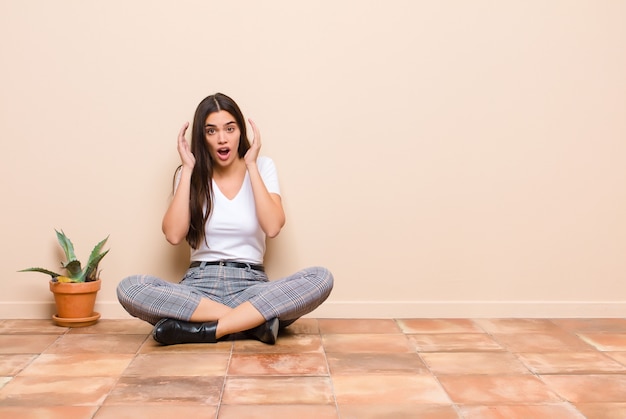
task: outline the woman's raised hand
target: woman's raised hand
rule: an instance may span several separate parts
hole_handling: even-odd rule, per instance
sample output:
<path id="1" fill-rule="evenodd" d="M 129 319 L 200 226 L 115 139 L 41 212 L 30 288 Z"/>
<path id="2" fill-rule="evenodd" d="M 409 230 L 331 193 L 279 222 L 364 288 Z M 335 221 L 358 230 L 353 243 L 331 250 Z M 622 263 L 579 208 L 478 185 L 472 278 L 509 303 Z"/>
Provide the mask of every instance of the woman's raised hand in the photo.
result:
<path id="1" fill-rule="evenodd" d="M 246 164 L 255 164 L 261 147 L 261 138 L 259 130 L 255 123 L 250 119 L 248 119 L 253 131 L 253 137 L 251 143 L 250 149 L 245 153 L 244 159 Z"/>
<path id="2" fill-rule="evenodd" d="M 195 166 L 196 160 L 194 156 L 191 151 L 190 146 L 185 137 L 186 130 L 189 126 L 189 122 L 186 122 L 182 127 L 180 131 L 178 136 L 177 147 L 181 160 L 183 166 L 191 169 Z"/>

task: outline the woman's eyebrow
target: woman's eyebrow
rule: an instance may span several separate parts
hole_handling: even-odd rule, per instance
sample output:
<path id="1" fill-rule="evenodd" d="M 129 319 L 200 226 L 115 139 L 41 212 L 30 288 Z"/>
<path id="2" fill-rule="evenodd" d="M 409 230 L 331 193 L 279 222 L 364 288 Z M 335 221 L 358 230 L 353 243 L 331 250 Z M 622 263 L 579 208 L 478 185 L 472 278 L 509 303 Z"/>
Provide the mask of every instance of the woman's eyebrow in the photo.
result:
<path id="1" fill-rule="evenodd" d="M 233 124 L 236 124 L 236 121 L 230 121 L 223 125 L 226 126 Z M 217 125 L 211 124 L 205 124 L 205 128 L 208 127 L 215 127 L 213 128 L 217 127 Z"/>

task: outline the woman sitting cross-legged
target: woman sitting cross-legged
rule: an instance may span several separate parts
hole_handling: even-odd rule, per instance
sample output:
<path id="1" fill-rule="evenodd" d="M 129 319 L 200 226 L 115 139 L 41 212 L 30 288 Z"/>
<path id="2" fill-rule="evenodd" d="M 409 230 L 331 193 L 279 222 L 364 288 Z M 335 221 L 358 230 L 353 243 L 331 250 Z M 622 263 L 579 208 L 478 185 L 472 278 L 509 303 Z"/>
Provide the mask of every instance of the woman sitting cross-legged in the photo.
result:
<path id="1" fill-rule="evenodd" d="M 328 298 L 333 286 L 333 275 L 324 267 L 311 267 L 284 278 L 269 281 L 263 266 L 266 237 L 276 237 L 285 222 L 276 169 L 271 158 L 259 156 L 261 140 L 259 131 L 253 121 L 249 120 L 253 133 L 252 143 L 247 138 L 245 120 L 237 104 L 228 96 L 218 93 L 204 99 L 196 108 L 191 135 L 191 145 L 186 141 L 185 134 L 189 124 L 185 123 L 179 133 L 177 147 L 182 163 L 175 172 L 173 197 L 163 218 L 162 229 L 169 243 L 176 245 L 186 240 L 191 248 L 191 263 L 182 280 L 175 284 L 150 275 L 134 275 L 123 279 L 117 287 L 118 300 L 130 314 L 154 325 L 153 338 L 163 344 L 196 343 L 213 343 L 240 331 L 267 344 L 275 344 L 279 330 L 316 308 Z"/>

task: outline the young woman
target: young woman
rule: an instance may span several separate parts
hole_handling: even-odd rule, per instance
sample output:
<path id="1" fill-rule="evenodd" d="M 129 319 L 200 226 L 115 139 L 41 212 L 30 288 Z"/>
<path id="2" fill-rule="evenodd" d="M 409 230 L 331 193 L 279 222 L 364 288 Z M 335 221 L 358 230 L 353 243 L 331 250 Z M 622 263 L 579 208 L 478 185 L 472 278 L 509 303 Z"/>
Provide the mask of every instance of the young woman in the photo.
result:
<path id="1" fill-rule="evenodd" d="M 318 307 L 329 295 L 333 286 L 333 276 L 327 269 L 320 267 L 307 268 L 283 279 L 269 281 L 263 267 L 266 237 L 276 237 L 285 222 L 276 170 L 272 160 L 259 155 L 261 140 L 259 131 L 253 121 L 249 120 L 253 133 L 252 144 L 247 138 L 245 120 L 237 104 L 226 95 L 218 93 L 204 99 L 196 109 L 192 129 L 191 147 L 185 138 L 188 123 L 184 124 L 178 136 L 178 152 L 182 162 L 175 174 L 173 198 L 163 218 L 162 229 L 169 243 L 176 245 L 186 240 L 191 248 L 191 264 L 181 282 L 176 284 L 148 275 L 133 275 L 122 280 L 117 289 L 119 301 L 130 314 L 154 325 L 153 338 L 163 344 L 194 343 L 213 343 L 239 331 L 268 344 L 274 344 L 279 330 Z"/>

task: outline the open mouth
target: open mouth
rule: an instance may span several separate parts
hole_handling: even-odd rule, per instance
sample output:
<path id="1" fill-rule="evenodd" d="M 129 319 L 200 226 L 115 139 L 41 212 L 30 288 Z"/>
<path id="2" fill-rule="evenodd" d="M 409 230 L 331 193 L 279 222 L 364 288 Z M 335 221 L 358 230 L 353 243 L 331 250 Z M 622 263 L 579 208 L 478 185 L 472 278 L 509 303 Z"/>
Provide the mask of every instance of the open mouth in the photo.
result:
<path id="1" fill-rule="evenodd" d="M 224 148 L 221 148 L 217 149 L 217 153 L 220 159 L 225 160 L 229 157 L 230 153 L 230 148 L 222 147 Z"/>

